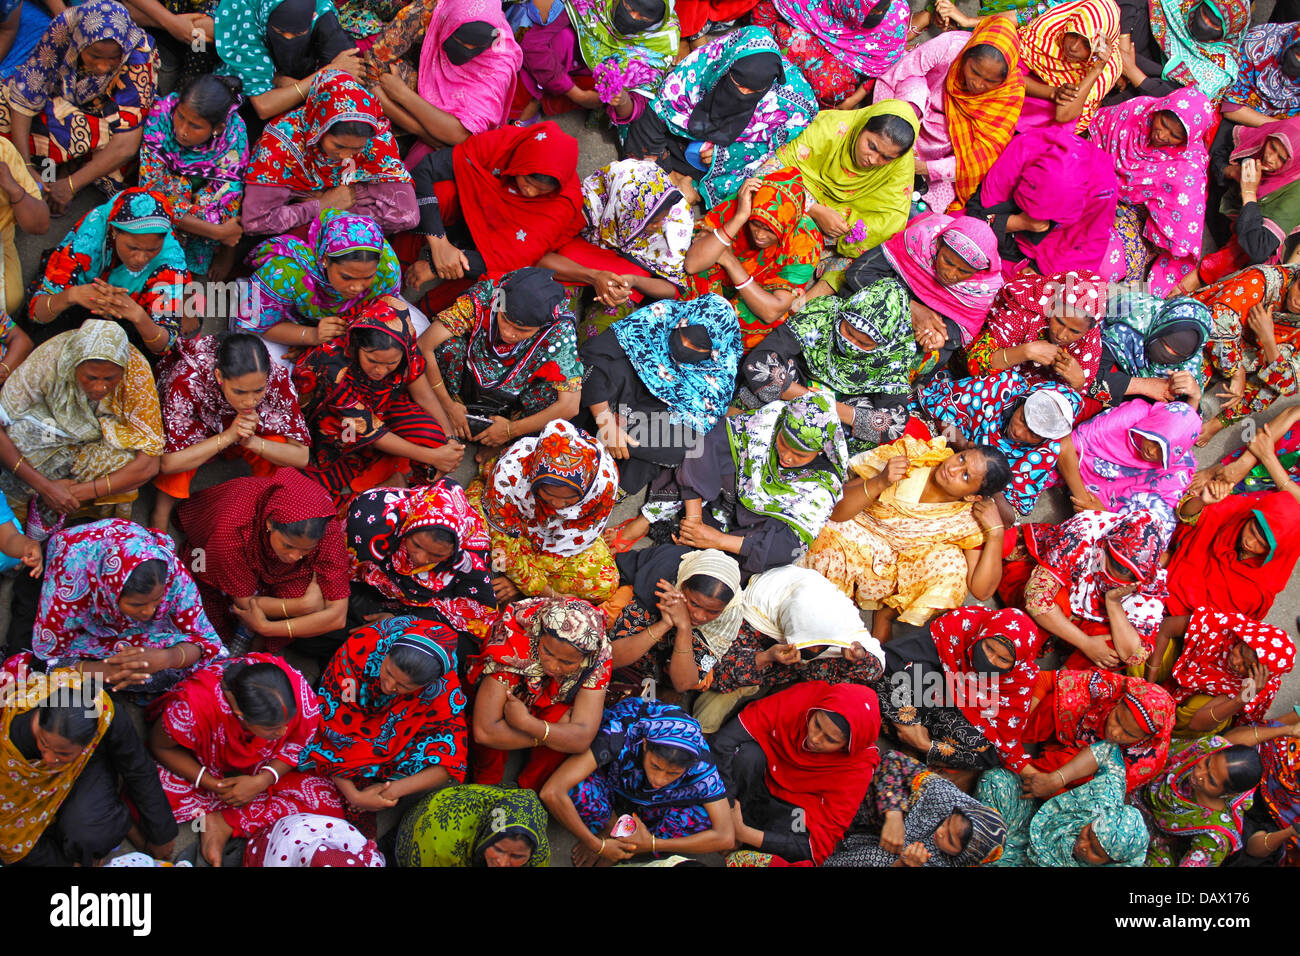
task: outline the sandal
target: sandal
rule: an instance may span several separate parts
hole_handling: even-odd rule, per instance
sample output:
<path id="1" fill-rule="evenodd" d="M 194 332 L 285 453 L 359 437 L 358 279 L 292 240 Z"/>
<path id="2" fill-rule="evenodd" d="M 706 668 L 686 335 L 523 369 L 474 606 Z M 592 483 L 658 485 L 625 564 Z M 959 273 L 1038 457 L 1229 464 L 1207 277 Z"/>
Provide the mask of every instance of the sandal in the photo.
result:
<path id="1" fill-rule="evenodd" d="M 632 549 L 636 543 L 644 538 L 644 534 L 630 540 L 623 537 L 623 532 L 627 525 L 638 519 L 638 515 L 624 521 L 615 528 L 615 534 L 612 540 L 607 542 L 610 552 L 614 554 L 624 553 Z"/>

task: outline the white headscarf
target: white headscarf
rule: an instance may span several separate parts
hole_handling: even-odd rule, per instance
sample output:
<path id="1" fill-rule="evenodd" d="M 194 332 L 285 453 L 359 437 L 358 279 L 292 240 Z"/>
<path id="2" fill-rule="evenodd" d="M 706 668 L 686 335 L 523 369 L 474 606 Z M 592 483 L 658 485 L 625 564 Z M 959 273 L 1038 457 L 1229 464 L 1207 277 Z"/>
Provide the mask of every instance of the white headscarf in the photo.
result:
<path id="1" fill-rule="evenodd" d="M 695 629 L 704 641 L 715 659 L 721 660 L 730 648 L 738 633 L 741 624 L 745 593 L 741 586 L 741 571 L 735 558 L 716 548 L 685 553 L 680 560 L 675 586 L 680 590 L 686 580 L 696 575 L 706 575 L 723 583 L 733 592 L 733 597 L 717 618 Z"/>
<path id="2" fill-rule="evenodd" d="M 854 602 L 817 571 L 792 565 L 769 570 L 753 577 L 747 587 L 743 612 L 744 620 L 761 633 L 780 642 L 800 648 L 812 646 L 831 645 L 820 657 L 841 656 L 844 649 L 857 642 L 884 665 L 883 650 L 864 625 Z"/>

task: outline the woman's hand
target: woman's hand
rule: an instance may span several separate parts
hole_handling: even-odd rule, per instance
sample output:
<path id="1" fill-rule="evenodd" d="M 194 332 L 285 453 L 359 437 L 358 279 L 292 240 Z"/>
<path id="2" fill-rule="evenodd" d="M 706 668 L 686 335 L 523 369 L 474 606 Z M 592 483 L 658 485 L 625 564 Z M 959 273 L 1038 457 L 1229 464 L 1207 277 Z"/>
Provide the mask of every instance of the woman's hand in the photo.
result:
<path id="1" fill-rule="evenodd" d="M 658 583 L 656 589 L 657 607 L 663 619 L 669 622 L 675 630 L 691 632 L 692 626 L 684 595 L 675 587 L 665 580 L 661 579 Z"/>
<path id="2" fill-rule="evenodd" d="M 1200 491 L 1200 499 L 1205 506 L 1213 505 L 1226 499 L 1232 493 L 1232 485 L 1221 479 L 1213 479 Z"/>
<path id="3" fill-rule="evenodd" d="M 727 225 L 736 227 L 727 231 L 732 235 L 737 235 L 741 226 L 751 218 L 754 195 L 763 184 L 762 180 L 757 178 L 748 178 L 742 184 L 737 193 L 736 200 L 737 205 L 734 213 Z"/>
<path id="4" fill-rule="evenodd" d="M 722 534 L 704 523 L 702 518 L 684 517 L 682 521 L 678 534 L 674 536 L 675 543 L 701 549 L 716 547 Z"/>
<path id="5" fill-rule="evenodd" d="M 835 209 L 822 204 L 815 204 L 807 210 L 808 215 L 814 220 L 825 237 L 832 239 L 839 239 L 849 231 L 849 225 L 845 217 Z"/>
<path id="6" fill-rule="evenodd" d="M 433 268 L 439 278 L 446 280 L 462 279 L 469 268 L 469 262 L 464 252 L 454 246 L 444 237 L 435 237 L 430 239 L 430 245 Z"/>
<path id="7" fill-rule="evenodd" d="M 1131 595 L 1137 592 L 1140 586 L 1137 582 L 1127 584 L 1118 586 L 1107 591 L 1104 599 L 1108 608 L 1122 608 L 1122 602 Z"/>
<path id="8" fill-rule="evenodd" d="M 1254 202 L 1257 197 L 1257 191 L 1262 179 L 1262 168 L 1260 162 L 1252 157 L 1242 161 L 1239 181 L 1241 188 L 1243 203 Z"/>
<path id="9" fill-rule="evenodd" d="M 169 667 L 172 657 L 169 649 L 129 647 L 115 653 L 103 662 L 109 667 L 105 675 L 113 691 L 145 683 L 156 673 Z"/>
<path id="10" fill-rule="evenodd" d="M 701 148 L 699 152 L 700 161 L 707 167 L 711 166 L 712 161 L 714 154 L 714 144 L 706 142 Z"/>
<path id="11" fill-rule="evenodd" d="M 260 419 L 255 409 L 239 413 L 226 432 L 233 432 L 232 438 L 239 443 L 246 443 L 255 436 L 260 423 Z"/>
<path id="12" fill-rule="evenodd" d="M 1243 681 L 1237 698 L 1244 704 L 1250 703 L 1266 685 L 1270 676 L 1267 666 L 1262 661 L 1256 660 L 1256 664 L 1252 665 Z"/>
<path id="13" fill-rule="evenodd" d="M 1171 373 L 1167 380 L 1166 389 L 1167 397 L 1165 401 L 1177 401 L 1179 396 L 1186 396 L 1190 404 L 1194 407 L 1199 405 L 1202 394 L 1200 385 L 1192 374 L 1184 369 Z"/>
<path id="14" fill-rule="evenodd" d="M 1002 518 L 996 502 L 993 497 L 984 497 L 973 504 L 972 514 L 981 530 L 987 533 L 1003 525 Z"/>
<path id="15" fill-rule="evenodd" d="M 45 481 L 43 487 L 37 489 L 41 499 L 50 509 L 62 514 L 71 514 L 81 508 L 81 500 L 70 491 L 74 483 L 69 479 L 54 481 Z"/>
<path id="16" fill-rule="evenodd" d="M 465 445 L 453 439 L 447 441 L 442 445 L 428 451 L 425 455 L 424 464 L 433 468 L 444 475 L 456 470 L 462 462 L 465 454 Z"/>
<path id="17" fill-rule="evenodd" d="M 326 316 L 321 319 L 308 338 L 310 344 L 319 345 L 324 344 L 346 332 L 347 328 L 347 321 L 339 316 Z"/>
<path id="18" fill-rule="evenodd" d="M 616 460 L 625 460 L 630 457 L 630 447 L 640 447 L 640 443 L 627 434 L 622 417 L 607 409 L 595 417 L 598 428 L 597 438 Z"/>
<path id="19" fill-rule="evenodd" d="M 46 199 L 52 213 L 59 215 L 65 212 L 75 196 L 75 192 L 67 176 L 56 179 L 46 190 Z"/>
<path id="20" fill-rule="evenodd" d="M 523 597 L 523 593 L 506 575 L 495 575 L 491 581 L 497 601 L 502 604 L 511 602 Z"/>
<path id="21" fill-rule="evenodd" d="M 899 863 L 904 866 L 911 867 L 924 867 L 930 858 L 930 854 L 922 842 L 914 842 L 903 849 L 899 857 Z"/>
<path id="22" fill-rule="evenodd" d="M 1228 381 L 1225 387 L 1216 393 L 1221 402 L 1220 412 L 1225 413 L 1239 405 L 1244 399 L 1246 384 L 1246 373 L 1244 367 L 1237 370 Z"/>
<path id="23" fill-rule="evenodd" d="M 510 434 L 510 420 L 502 416 L 494 415 L 491 418 L 492 424 L 476 435 L 471 436 L 474 442 L 493 447 L 498 447 L 515 437 Z"/>
<path id="24" fill-rule="evenodd" d="M 451 423 L 453 433 L 456 437 L 466 441 L 471 440 L 470 427 L 467 420 L 468 409 L 464 404 L 458 401 L 453 401 L 446 411 Z"/>
<path id="25" fill-rule="evenodd" d="M 887 853 L 900 854 L 903 850 L 906 836 L 905 829 L 904 814 L 900 811 L 887 811 L 885 822 L 880 834 L 880 845 Z M 940 0 L 941 4 L 950 0 Z"/>
<path id="26" fill-rule="evenodd" d="M 610 306 L 619 306 L 626 302 L 633 290 L 631 284 L 625 277 L 608 270 L 599 270 L 593 275 L 592 284 L 595 291 L 595 300 Z"/>
<path id="27" fill-rule="evenodd" d="M 781 664 L 787 666 L 797 665 L 802 660 L 799 648 L 789 644 L 778 643 L 756 655 L 756 662 L 761 666 L 769 664 Z"/>
<path id="28" fill-rule="evenodd" d="M 232 602 L 230 610 L 242 623 L 256 634 L 265 635 L 268 628 L 271 623 L 262 609 L 258 601 L 250 600 L 245 608 L 238 603 Z"/>
<path id="29" fill-rule="evenodd" d="M 1248 324 L 1261 345 L 1266 342 L 1275 344 L 1276 340 L 1273 313 L 1262 305 L 1258 304 L 1251 308 L 1248 314 Z"/>
<path id="30" fill-rule="evenodd" d="M 388 786 L 387 782 L 379 782 L 361 789 L 357 789 L 354 797 L 350 795 L 348 802 L 357 809 L 377 812 L 397 805 L 398 799 L 385 796 L 385 791 Z"/>
<path id="31" fill-rule="evenodd" d="M 1059 789 L 1059 778 L 1056 772 L 1050 773 L 1044 773 L 1030 767 L 1021 772 L 1021 778 L 1022 798 L 1028 799 L 1032 798 L 1047 799 Z"/>
<path id="32" fill-rule="evenodd" d="M 616 863 L 631 858 L 637 852 L 637 845 L 629 838 L 624 839 L 608 837 L 602 839 L 602 845 L 596 856 Z"/>
<path id="33" fill-rule="evenodd" d="M 1086 489 L 1083 495 L 1071 495 L 1071 504 L 1076 512 L 1089 511 L 1096 511 L 1107 512 L 1112 510 L 1101 501 L 1095 493 Z"/>
<path id="34" fill-rule="evenodd" d="M 867 659 L 869 653 L 863 645 L 859 641 L 854 641 L 847 647 L 842 650 L 842 658 L 850 663 L 856 664 L 863 662 Z"/>
<path id="35" fill-rule="evenodd" d="M 1064 350 L 1055 344 L 1041 340 L 1026 343 L 1023 347 L 1026 353 L 1026 359 L 1041 366 L 1049 366 L 1054 364 L 1058 355 Z"/>
<path id="36" fill-rule="evenodd" d="M 905 478 L 910 464 L 909 459 L 904 455 L 892 456 L 888 461 L 884 469 L 876 476 L 883 490 L 896 484 Z"/>
<path id="37" fill-rule="evenodd" d="M 1094 664 L 1103 669 L 1115 668 L 1120 662 L 1118 655 L 1109 645 L 1104 637 L 1098 636 L 1088 637 L 1086 642 L 1078 647 Z"/>
<path id="38" fill-rule="evenodd" d="M 523 733 L 529 733 L 528 726 L 535 719 L 524 702 L 512 694 L 508 694 L 503 709 L 503 718 L 510 727 Z"/>
<path id="39" fill-rule="evenodd" d="M 436 277 L 432 264 L 420 258 L 409 266 L 406 275 L 407 285 L 417 289 L 433 281 Z"/>
<path id="40" fill-rule="evenodd" d="M 1277 459 L 1276 450 L 1276 440 L 1272 434 L 1269 423 L 1257 429 L 1246 449 L 1256 457 L 1261 464 L 1267 464 Z"/>
<path id="41" fill-rule="evenodd" d="M 43 569 L 43 554 L 39 543 L 30 540 L 24 546 L 23 553 L 19 560 L 30 569 L 29 576 L 33 578 L 41 577 Z"/>
<path id="42" fill-rule="evenodd" d="M 1082 391 L 1086 383 L 1086 374 L 1078 361 L 1069 352 L 1062 348 L 1058 352 L 1056 357 L 1051 366 L 1054 373 L 1069 386 L 1077 391 Z"/>
<path id="43" fill-rule="evenodd" d="M 267 789 L 269 785 L 266 781 L 250 775 L 242 775 L 223 779 L 228 785 L 221 795 L 221 799 L 229 806 L 238 807 L 246 805 Z"/>
<path id="44" fill-rule="evenodd" d="M 348 211 L 355 203 L 355 195 L 352 185 L 343 184 L 327 190 L 320 191 L 316 195 L 318 201 L 323 209 L 336 209 L 342 211 Z"/>
<path id="45" fill-rule="evenodd" d="M 358 49 L 354 47 L 341 52 L 328 64 L 327 69 L 333 69 L 340 70 L 348 74 L 355 80 L 361 80 L 363 75 L 363 69 Z"/>
<path id="46" fill-rule="evenodd" d="M 950 28 L 953 24 L 968 29 L 972 28 L 978 24 L 978 17 L 969 16 L 963 13 L 952 0 L 938 0 L 935 6 L 935 12 L 941 21 L 945 29 Z"/>
<path id="47" fill-rule="evenodd" d="M 216 225 L 213 230 L 213 237 L 222 245 L 233 248 L 238 245 L 243 236 L 243 230 L 239 217 L 233 217 Z"/>
<path id="48" fill-rule="evenodd" d="M 914 302 L 911 306 L 911 319 L 915 340 L 922 351 L 933 351 L 942 348 L 947 339 L 947 330 L 943 317 L 931 308 L 919 302 Z"/>

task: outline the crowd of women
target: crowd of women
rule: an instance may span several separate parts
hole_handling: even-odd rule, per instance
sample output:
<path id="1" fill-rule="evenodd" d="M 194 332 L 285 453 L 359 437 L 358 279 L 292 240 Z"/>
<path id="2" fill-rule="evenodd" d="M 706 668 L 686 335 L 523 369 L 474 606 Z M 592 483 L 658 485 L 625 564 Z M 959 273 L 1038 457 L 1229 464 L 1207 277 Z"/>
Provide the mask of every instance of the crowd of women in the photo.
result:
<path id="1" fill-rule="evenodd" d="M 1277 698 L 1297 655 L 1291 634 L 1267 620 L 1300 555 L 1300 405 L 1300 81 L 1300 23 L 1252 24 L 1246 0 L 996 0 L 972 16 L 946 0 L 914 13 L 906 0 L 166 0 L 21 1 L 0 18 L 0 566 L 14 589 L 0 685 L 0 865 L 172 865 L 182 823 L 199 832 L 195 857 L 212 866 L 549 866 L 554 835 L 569 832 L 573 865 L 884 866 L 1231 866 L 1300 864 L 1300 712 Z M 15 230 L 41 235 L 87 190 L 102 194 L 23 281 Z M 608 133 L 620 157 L 580 178 L 578 142 L 551 118 L 575 109 Z M 1231 425 L 1233 453 L 1199 469 L 1194 450 Z M 1052 496 L 1072 515 L 1061 522 L 1029 521 Z"/>

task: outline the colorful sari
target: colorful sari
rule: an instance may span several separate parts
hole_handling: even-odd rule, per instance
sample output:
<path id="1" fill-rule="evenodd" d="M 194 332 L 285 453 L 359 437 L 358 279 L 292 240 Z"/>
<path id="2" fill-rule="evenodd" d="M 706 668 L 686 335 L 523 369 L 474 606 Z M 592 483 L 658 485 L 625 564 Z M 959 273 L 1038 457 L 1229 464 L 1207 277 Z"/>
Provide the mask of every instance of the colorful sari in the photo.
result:
<path id="1" fill-rule="evenodd" d="M 1236 612 L 1224 612 L 1209 608 L 1199 608 L 1192 612 L 1186 631 L 1181 652 L 1173 668 L 1174 699 L 1181 707 L 1196 695 L 1236 697 L 1241 690 L 1243 679 L 1228 668 L 1229 653 L 1239 641 L 1253 651 L 1258 661 L 1267 668 L 1269 676 L 1264 686 L 1256 688 L 1256 695 L 1241 710 L 1235 722 L 1256 724 L 1265 721 L 1285 677 L 1295 665 L 1296 649 L 1293 641 L 1284 629 L 1252 620 Z"/>
<path id="2" fill-rule="evenodd" d="M 498 3 L 493 0 L 440 0 L 434 4 L 421 47 L 417 91 L 425 101 L 454 117 L 472 135 L 504 125 L 514 95 L 516 75 L 523 61 L 523 53 Z M 489 46 L 464 63 L 455 65 L 447 56 L 443 46 L 457 30 L 469 23 L 486 24 L 498 32 Z"/>
<path id="3" fill-rule="evenodd" d="M 1119 369 L 1128 376 L 1164 379 L 1177 371 L 1188 371 L 1198 382 L 1205 383 L 1203 347 L 1211 333 L 1211 316 L 1209 308 L 1196 299 L 1180 296 L 1166 300 L 1150 293 L 1126 290 L 1109 304 L 1103 325 L 1102 338 L 1103 344 Z M 1189 334 L 1198 340 L 1191 349 L 1180 347 L 1179 352 L 1189 353 L 1186 358 L 1167 364 L 1157 362 L 1150 357 L 1156 343 L 1163 338 L 1181 333 L 1181 338 Z"/>
<path id="4" fill-rule="evenodd" d="M 1243 816 L 1253 802 L 1255 787 L 1239 794 L 1224 794 L 1224 809 L 1216 810 L 1197 803 L 1189 775 L 1195 766 L 1211 756 L 1232 746 L 1228 740 L 1216 735 L 1195 740 L 1179 742 L 1171 746 L 1166 767 L 1137 794 L 1134 802 L 1150 825 L 1151 839 L 1146 865 L 1154 867 L 1215 867 L 1243 846 Z"/>
<path id="5" fill-rule="evenodd" d="M 1245 33 L 1239 49 L 1240 67 L 1229 87 L 1223 94 L 1223 105 L 1230 110 L 1240 107 L 1250 108 L 1266 115 L 1282 118 L 1300 115 L 1300 87 L 1282 71 L 1281 61 L 1287 49 L 1294 45 L 1300 37 L 1295 24 L 1264 23 L 1250 28 Z"/>
<path id="6" fill-rule="evenodd" d="M 1077 85 L 1089 74 L 1090 64 L 1070 61 L 1063 56 L 1061 45 L 1066 33 L 1082 35 L 1091 45 L 1098 36 L 1104 37 L 1110 50 L 1115 50 L 1120 34 L 1120 12 L 1114 0 L 1072 0 L 1052 8 L 1018 31 L 1022 68 L 1049 86 Z M 1122 61 L 1113 55 L 1088 89 L 1082 112 L 1073 129 L 1080 133 L 1087 131 L 1102 100 L 1110 91 L 1122 74 Z M 1049 114 L 1034 125 L 1054 124 L 1054 104 L 1046 101 L 1032 100 L 1036 113 L 1046 108 Z"/>
<path id="7" fill-rule="evenodd" d="M 284 0 L 219 0 L 214 13 L 215 45 L 222 64 L 220 69 L 223 74 L 237 76 L 243 81 L 243 94 L 249 97 L 258 96 L 272 90 L 274 77 L 279 70 L 267 41 L 270 18 Z M 333 0 L 309 0 L 312 10 L 311 23 L 296 25 L 298 29 L 309 31 L 314 36 L 320 20 L 324 17 L 337 14 Z"/>
<path id="8" fill-rule="evenodd" d="M 667 73 L 676 65 L 680 41 L 678 22 L 673 0 L 664 0 L 662 17 L 655 24 L 644 24 L 646 28 L 634 33 L 624 33 L 614 24 L 614 11 L 620 0 L 565 0 L 564 5 L 571 26 L 577 36 L 582 61 L 597 75 L 618 73 L 625 90 L 652 100 Z"/>
<path id="9" fill-rule="evenodd" d="M 1239 125 L 1232 129 L 1233 148 L 1228 157 L 1232 163 L 1248 158 L 1259 158 L 1271 138 L 1285 147 L 1291 157 L 1276 172 L 1263 174 L 1257 193 L 1257 200 L 1264 230 L 1278 241 L 1277 249 L 1266 261 L 1277 264 L 1290 252 L 1290 240 L 1300 226 L 1300 187 L 1295 186 L 1300 177 L 1300 117 L 1293 117 L 1256 128 Z M 1231 218 L 1240 212 L 1240 194 L 1229 193 L 1221 203 L 1220 211 Z M 1236 253 L 1234 261 L 1239 268 L 1253 263 L 1235 240 L 1221 251 L 1228 254 Z M 1202 275 L 1210 278 L 1211 272 L 1205 270 L 1211 263 L 1208 256 L 1202 267 Z"/>
<path id="10" fill-rule="evenodd" d="M 1251 5 L 1247 0 L 1157 0 L 1149 5 L 1151 35 L 1163 50 L 1165 60 L 1162 77 L 1186 88 L 1196 88 L 1212 101 L 1218 99 L 1237 79 L 1242 57 L 1242 42 L 1250 25 Z M 1218 18 L 1224 32 L 1221 39 L 1209 41 L 1200 40 L 1193 36 L 1189 27 L 1191 16 L 1201 4 Z"/>
<path id="11" fill-rule="evenodd" d="M 530 790 L 468 784 L 443 788 L 425 795 L 403 815 L 397 831 L 397 865 L 403 867 L 484 867 L 484 851 L 498 840 L 505 838 L 523 839 L 533 847 L 525 867 L 549 867 L 548 814 L 536 793 Z"/>
<path id="12" fill-rule="evenodd" d="M 582 237 L 591 243 L 626 256 L 653 274 L 669 281 L 680 289 L 689 284 L 683 264 L 694 224 L 690 208 L 662 169 L 651 161 L 627 159 L 611 163 L 597 170 L 582 181 L 583 211 L 586 222 Z M 652 228 L 651 220 L 666 212 L 665 218 Z"/>
<path id="13" fill-rule="evenodd" d="M 1263 775 L 1257 790 L 1258 795 L 1279 827 L 1291 826 L 1300 823 L 1300 739 L 1289 736 L 1281 736 L 1265 742 L 1258 748 L 1263 766 Z M 1291 836 L 1286 843 L 1286 861 L 1294 866 L 1300 853 L 1300 841 Z"/>

